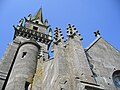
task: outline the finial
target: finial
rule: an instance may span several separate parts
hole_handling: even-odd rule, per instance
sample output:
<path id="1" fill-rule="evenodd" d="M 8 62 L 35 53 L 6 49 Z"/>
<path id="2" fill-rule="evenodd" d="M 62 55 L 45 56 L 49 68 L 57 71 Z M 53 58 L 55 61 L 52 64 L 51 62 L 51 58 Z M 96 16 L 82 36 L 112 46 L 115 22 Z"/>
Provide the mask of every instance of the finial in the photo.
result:
<path id="1" fill-rule="evenodd" d="M 26 17 L 24 17 L 26 23 L 27 20 L 28 21 Z"/>
<path id="2" fill-rule="evenodd" d="M 49 20 L 45 19 L 44 24 L 46 26 L 48 26 L 48 21 Z"/>
<path id="3" fill-rule="evenodd" d="M 20 25 L 21 27 L 24 21 L 23 17 L 19 22 L 18 26 L 17 24 L 17 29 L 20 29 Z"/>
<path id="4" fill-rule="evenodd" d="M 96 37 L 100 36 L 100 33 L 98 29 L 95 33 L 94 31 L 95 37 Z"/>
<path id="5" fill-rule="evenodd" d="M 77 29 L 76 29 L 74 25 L 68 24 L 67 32 L 67 36 L 71 38 L 74 38 L 74 36 L 80 36 L 80 34 L 79 34 Z M 80 39 L 81 40 L 82 40 L 81 36 Z"/>
<path id="6" fill-rule="evenodd" d="M 50 28 L 48 34 L 50 38 L 48 39 L 52 40 L 52 28 Z"/>
<path id="7" fill-rule="evenodd" d="M 31 20 L 32 15 L 30 14 L 29 13 L 27 20 Z"/>
<path id="8" fill-rule="evenodd" d="M 60 28 L 56 27 L 56 30 L 54 32 L 54 38 L 53 42 L 56 43 L 63 41 L 64 38 L 62 32 Z"/>
<path id="9" fill-rule="evenodd" d="M 67 36 L 72 37 L 77 33 L 76 31 L 76 27 L 75 29 L 74 25 L 68 24 L 67 32 Z"/>
<path id="10" fill-rule="evenodd" d="M 13 25 L 14 30 L 18 29 L 14 26 L 16 25 Z"/>
<path id="11" fill-rule="evenodd" d="M 18 26 L 22 26 L 22 25 L 24 21 L 23 17 L 19 22 Z"/>
<path id="12" fill-rule="evenodd" d="M 52 36 L 52 28 L 50 28 L 49 31 L 48 35 L 51 36 Z"/>
<path id="13" fill-rule="evenodd" d="M 34 18 L 37 19 L 39 19 L 43 24 L 43 18 L 42 13 L 42 9 L 41 7 L 35 15 Z"/>

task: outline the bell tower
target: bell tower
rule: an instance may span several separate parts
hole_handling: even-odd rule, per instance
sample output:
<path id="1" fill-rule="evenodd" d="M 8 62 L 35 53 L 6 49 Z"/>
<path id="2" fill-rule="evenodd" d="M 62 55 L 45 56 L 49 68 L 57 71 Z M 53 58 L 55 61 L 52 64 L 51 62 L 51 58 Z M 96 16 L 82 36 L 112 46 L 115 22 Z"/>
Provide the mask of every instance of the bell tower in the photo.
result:
<path id="1" fill-rule="evenodd" d="M 21 38 L 25 38 L 29 40 L 29 39 L 35 41 L 41 46 L 44 51 L 44 55 L 46 60 L 49 58 L 48 51 L 50 43 L 52 39 L 52 31 L 53 30 L 49 29 L 48 33 L 47 30 L 49 26 L 48 27 L 48 22 L 47 18 L 44 22 L 43 19 L 42 12 L 42 8 L 40 8 L 36 14 L 32 17 L 31 13 L 30 15 L 29 13 L 28 18 L 24 17 L 25 18 L 25 24 L 23 19 L 21 19 L 18 25 L 16 26 L 18 27 L 14 27 L 15 29 L 15 36 L 13 37 L 20 36 Z M 24 23 L 24 26 L 21 25 Z"/>
<path id="2" fill-rule="evenodd" d="M 12 54 L 11 56 L 8 55 L 13 52 L 11 50 L 11 52 L 7 52 L 6 56 L 12 57 L 15 57 L 13 58 L 14 59 L 10 58 L 11 63 L 9 63 L 9 69 L 5 72 L 7 72 L 7 76 L 5 80 L 3 85 L 2 90 L 27 90 L 31 87 L 30 86 L 32 83 L 36 70 L 37 66 L 38 58 L 40 55 L 42 50 L 43 56 L 42 55 L 43 61 L 47 61 L 49 58 L 48 50 L 51 42 L 52 40 L 52 31 L 50 28 L 48 32 L 47 33 L 48 25 L 48 20 L 43 21 L 42 13 L 42 9 L 40 8 L 36 14 L 32 17 L 30 13 L 30 16 L 29 14 L 27 19 L 25 16 L 25 22 L 24 19 L 22 19 L 20 20 L 18 25 L 16 26 L 18 27 L 13 26 L 15 30 L 15 32 L 13 40 L 10 45 L 12 46 L 12 45 L 17 44 L 16 46 L 16 50 L 14 52 L 16 54 Z M 11 47 L 13 48 L 15 47 Z"/>

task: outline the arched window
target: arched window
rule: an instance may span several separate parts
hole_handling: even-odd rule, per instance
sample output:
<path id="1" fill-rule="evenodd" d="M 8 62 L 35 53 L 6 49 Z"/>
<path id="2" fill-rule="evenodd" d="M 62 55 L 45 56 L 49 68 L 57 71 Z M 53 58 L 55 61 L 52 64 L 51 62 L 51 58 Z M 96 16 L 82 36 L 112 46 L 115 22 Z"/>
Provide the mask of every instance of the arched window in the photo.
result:
<path id="1" fill-rule="evenodd" d="M 120 90 L 120 70 L 118 70 L 114 72 L 112 76 L 115 87 L 116 85 L 117 90 Z"/>

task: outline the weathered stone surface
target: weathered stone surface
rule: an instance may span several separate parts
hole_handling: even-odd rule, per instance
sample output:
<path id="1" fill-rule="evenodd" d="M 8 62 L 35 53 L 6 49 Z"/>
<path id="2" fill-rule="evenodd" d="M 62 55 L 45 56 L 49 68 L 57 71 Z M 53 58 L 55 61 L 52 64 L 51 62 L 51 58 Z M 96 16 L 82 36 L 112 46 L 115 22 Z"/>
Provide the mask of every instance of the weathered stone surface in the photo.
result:
<path id="1" fill-rule="evenodd" d="M 64 39 L 61 29 L 57 28 L 54 32 L 54 36 L 52 48 L 54 53 L 54 57 L 50 60 L 48 51 L 51 44 L 52 38 L 52 29 L 50 29 L 47 33 L 46 30 L 48 27 L 48 22 L 47 20 L 43 21 L 42 13 L 41 8 L 34 17 L 33 16 L 32 18 L 30 14 L 27 19 L 25 17 L 25 25 L 23 25 L 23 20 L 22 18 L 16 28 L 14 25 L 15 32 L 14 39 L 9 45 L 1 61 L 0 62 L 0 90 L 115 90 L 119 90 L 120 88 L 120 52 L 113 47 L 101 37 L 99 31 L 93 33 L 97 36 L 96 40 L 87 47 L 89 48 L 83 49 L 81 41 L 82 39 L 80 35 L 74 25 L 68 25 L 67 32 L 68 39 L 64 42 L 63 37 Z"/>
<path id="2" fill-rule="evenodd" d="M 7 75 L 8 77 L 10 73 L 8 72 L 11 70 L 11 66 L 13 62 L 15 54 L 16 54 L 18 46 L 19 46 L 19 44 L 14 42 L 11 42 L 8 46 L 8 47 L 5 52 L 1 61 L 0 62 L 0 89 L 3 89 L 1 88 L 5 86 L 3 86 L 5 81 L 7 79 Z"/>
<path id="3" fill-rule="evenodd" d="M 103 86 L 105 89 L 110 90 L 116 90 L 115 86 L 114 85 L 112 76 L 114 71 L 119 70 L 120 66 L 120 52 L 118 51 L 114 48 L 102 38 L 101 38 L 87 51 L 86 50 L 87 56 L 90 62 L 93 66 L 93 71 L 96 75 L 95 77 L 97 84 Z"/>
<path id="4" fill-rule="evenodd" d="M 24 90 L 26 88 L 25 85 L 27 82 L 31 84 L 32 82 L 33 77 L 35 72 L 37 61 L 36 62 L 37 58 L 36 59 L 39 49 L 38 47 L 31 43 L 27 43 L 23 45 L 22 45 L 18 51 L 15 61 L 13 68 L 10 75 L 9 79 L 7 83 L 7 85 L 5 89 L 6 90 L 15 90 L 13 89 L 18 90 Z"/>

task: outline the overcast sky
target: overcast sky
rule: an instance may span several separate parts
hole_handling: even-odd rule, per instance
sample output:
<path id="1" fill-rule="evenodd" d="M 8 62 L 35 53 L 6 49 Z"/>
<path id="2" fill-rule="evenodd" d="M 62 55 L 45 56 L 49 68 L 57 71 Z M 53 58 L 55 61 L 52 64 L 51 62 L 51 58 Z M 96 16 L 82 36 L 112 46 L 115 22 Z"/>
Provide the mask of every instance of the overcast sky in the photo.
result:
<path id="1" fill-rule="evenodd" d="M 93 32 L 99 29 L 102 37 L 116 48 L 119 50 L 120 50 L 120 0 L 0 0 L 0 58 L 3 56 L 4 52 L 7 47 L 8 43 L 9 43 L 12 41 L 14 33 L 13 25 L 17 25 L 20 19 L 24 17 L 27 17 L 30 13 L 33 15 L 35 14 L 40 7 L 42 6 L 44 19 L 46 19 L 47 18 L 53 30 L 54 30 L 56 26 L 60 27 L 62 30 L 65 37 L 66 33 L 66 30 L 68 22 L 69 23 L 74 24 L 81 34 L 84 40 L 82 41 L 83 43 L 84 48 L 88 46 L 95 38 Z"/>

